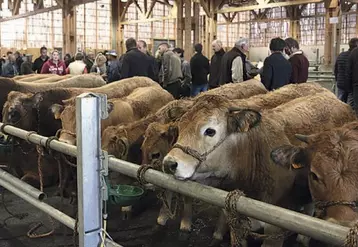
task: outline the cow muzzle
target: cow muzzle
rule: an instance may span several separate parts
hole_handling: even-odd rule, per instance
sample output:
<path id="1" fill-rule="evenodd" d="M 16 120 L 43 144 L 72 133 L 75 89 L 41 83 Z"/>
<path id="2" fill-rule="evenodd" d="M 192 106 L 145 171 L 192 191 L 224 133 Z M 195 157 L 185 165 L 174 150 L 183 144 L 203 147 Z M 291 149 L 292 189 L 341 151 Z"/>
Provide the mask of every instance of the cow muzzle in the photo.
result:
<path id="1" fill-rule="evenodd" d="M 170 156 L 165 159 L 164 158 L 163 165 L 162 169 L 164 173 L 172 174 L 174 175 L 177 169 L 178 165 L 178 164 L 174 157 L 172 157 Z"/>

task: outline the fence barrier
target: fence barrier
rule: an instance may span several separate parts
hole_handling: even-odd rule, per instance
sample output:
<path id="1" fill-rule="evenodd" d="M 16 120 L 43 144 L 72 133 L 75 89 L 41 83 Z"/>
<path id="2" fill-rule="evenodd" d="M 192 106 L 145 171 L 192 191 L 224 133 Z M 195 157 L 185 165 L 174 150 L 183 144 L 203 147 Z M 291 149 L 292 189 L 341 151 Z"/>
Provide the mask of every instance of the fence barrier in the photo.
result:
<path id="1" fill-rule="evenodd" d="M 272 205 L 243 196 L 237 200 L 236 206 L 238 212 L 245 215 L 264 222 L 299 233 L 330 244 L 342 245 L 349 231 L 349 228 Z M 149 169 L 144 173 L 143 178 L 149 183 L 208 203 L 219 207 L 224 208 L 226 199 L 228 192 L 218 189 L 190 181 L 182 181 L 176 180 L 173 176 L 157 171 Z M 83 153 L 79 156 L 77 151 L 81 153 L 82 151 L 71 145 L 54 140 L 11 126 L 0 123 L 0 129 L 2 128 L 5 133 L 28 141 L 35 144 L 47 147 L 62 153 L 75 157 L 83 157 Z M 101 100 L 95 95 L 83 95 L 78 97 L 76 106 L 80 106 L 79 101 L 85 101 L 90 102 L 91 97 L 96 98 L 95 103 L 82 104 L 77 113 L 77 140 L 83 138 L 83 134 L 89 135 L 94 132 L 91 126 L 86 129 L 78 126 L 85 121 L 89 121 L 95 117 L 99 120 L 101 110 Z M 0 179 L 0 184 L 6 188 L 72 229 L 74 228 L 74 220 L 56 209 L 36 199 L 24 191 L 20 191 L 17 187 L 6 181 Z M 108 163 L 110 170 L 116 171 L 128 176 L 136 178 L 139 166 L 125 161 L 110 157 Z M 86 240 L 85 223 L 79 217 L 79 230 L 82 223 L 82 235 Z M 84 185 L 93 174 L 87 174 L 87 177 L 80 178 L 82 189 L 86 188 Z M 88 212 L 88 206 L 79 200 L 79 206 L 83 207 L 84 213 Z M 106 239 L 107 246 L 121 246 L 107 239 Z M 95 212 L 92 216 L 88 214 L 90 218 L 88 221 L 95 219 L 99 216 Z M 86 118 L 82 118 L 82 123 L 80 119 L 85 108 L 86 110 Z M 96 145 L 96 143 L 82 143 L 83 146 Z M 99 176 L 99 169 L 90 169 L 94 172 Z M 100 229 L 96 229 L 97 235 Z M 79 194 L 84 193 L 78 190 Z M 101 157 L 97 157 L 98 162 Z M 83 198 L 83 194 L 78 197 Z"/>

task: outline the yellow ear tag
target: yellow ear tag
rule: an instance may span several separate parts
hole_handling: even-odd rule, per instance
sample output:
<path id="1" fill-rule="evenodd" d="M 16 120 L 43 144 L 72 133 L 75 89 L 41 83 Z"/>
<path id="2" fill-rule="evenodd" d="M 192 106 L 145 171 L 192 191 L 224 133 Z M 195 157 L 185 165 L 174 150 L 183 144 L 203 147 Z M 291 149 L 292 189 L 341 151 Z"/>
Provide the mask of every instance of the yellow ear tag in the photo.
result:
<path id="1" fill-rule="evenodd" d="M 292 168 L 294 169 L 298 169 L 303 168 L 303 165 L 299 164 L 292 164 Z"/>

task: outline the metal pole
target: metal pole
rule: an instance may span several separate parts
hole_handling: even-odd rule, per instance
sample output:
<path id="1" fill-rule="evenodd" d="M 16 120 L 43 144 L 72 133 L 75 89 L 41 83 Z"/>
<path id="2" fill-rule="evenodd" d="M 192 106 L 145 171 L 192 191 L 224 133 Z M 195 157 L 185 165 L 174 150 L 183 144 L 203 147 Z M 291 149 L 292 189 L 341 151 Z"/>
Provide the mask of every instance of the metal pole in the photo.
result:
<path id="1" fill-rule="evenodd" d="M 292 211 L 242 196 L 238 201 L 237 206 L 238 212 L 253 218 L 308 236 L 318 240 L 332 244 L 342 245 L 348 233 L 349 228 L 345 227 L 315 218 Z M 180 181 L 175 179 L 171 176 L 155 170 L 148 170 L 145 174 L 144 178 L 148 182 L 163 188 L 191 197 L 204 201 L 210 204 L 224 208 L 225 204 L 225 198 L 229 192 L 203 185 L 190 181 Z M 110 169 L 132 177 L 136 177 L 139 166 L 131 163 L 110 157 L 109 164 Z"/>
<path id="2" fill-rule="evenodd" d="M 33 187 L 19 179 L 7 172 L 1 169 L 0 170 L 0 180 L 4 180 L 9 183 L 13 186 L 21 190 L 34 198 L 41 201 L 46 198 L 46 194 Z"/>
<path id="3" fill-rule="evenodd" d="M 102 217 L 102 213 L 100 175 L 100 120 L 101 115 L 100 108 L 100 99 L 97 97 L 93 97 L 93 94 L 82 94 L 76 98 L 76 102 L 77 152 L 77 175 L 78 197 L 79 240 L 79 246 L 87 247 L 88 246 L 98 246 L 101 241 Z"/>
<path id="4" fill-rule="evenodd" d="M 72 229 L 74 229 L 75 224 L 75 220 L 62 212 L 51 206 L 34 198 L 22 190 L 16 187 L 15 187 L 10 183 L 4 180 L 0 179 L 0 185 L 13 193 L 41 210 L 53 218 L 57 220 L 68 227 Z"/>

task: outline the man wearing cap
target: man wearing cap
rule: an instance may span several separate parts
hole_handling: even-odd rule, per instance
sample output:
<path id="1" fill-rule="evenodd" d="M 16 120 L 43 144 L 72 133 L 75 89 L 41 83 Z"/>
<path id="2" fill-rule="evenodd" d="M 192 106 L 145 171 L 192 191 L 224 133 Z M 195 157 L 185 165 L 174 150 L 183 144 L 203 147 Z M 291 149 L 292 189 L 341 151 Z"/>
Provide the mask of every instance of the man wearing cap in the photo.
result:
<path id="1" fill-rule="evenodd" d="M 110 50 L 112 51 L 107 52 L 108 59 L 108 63 L 107 76 L 107 82 L 109 83 L 120 80 L 120 63 L 118 59 L 117 60 L 118 55 L 116 51 L 114 50 Z"/>

